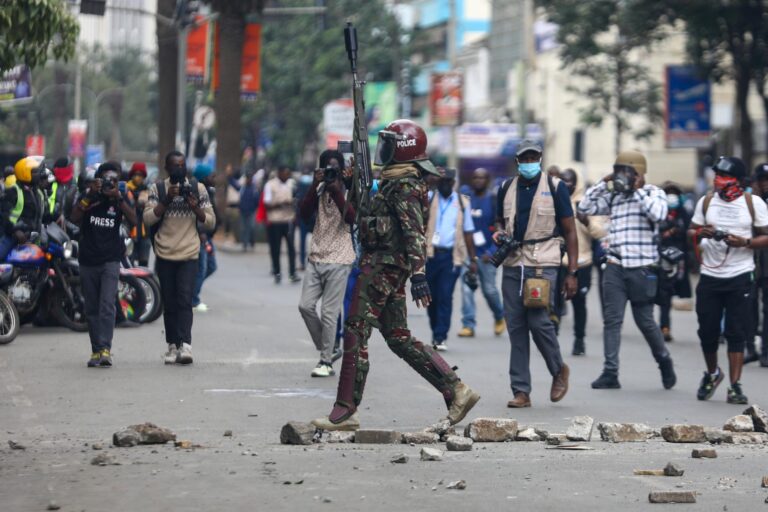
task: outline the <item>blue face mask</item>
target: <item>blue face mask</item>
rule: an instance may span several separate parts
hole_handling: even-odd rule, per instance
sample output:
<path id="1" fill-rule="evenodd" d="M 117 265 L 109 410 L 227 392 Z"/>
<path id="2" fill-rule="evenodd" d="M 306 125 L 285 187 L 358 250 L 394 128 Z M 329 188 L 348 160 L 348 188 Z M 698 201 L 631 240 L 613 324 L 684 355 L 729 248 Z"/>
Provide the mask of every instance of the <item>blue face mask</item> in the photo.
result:
<path id="1" fill-rule="evenodd" d="M 527 179 L 531 179 L 537 176 L 541 171 L 541 162 L 532 162 L 530 163 L 518 163 L 518 170 L 521 176 Z"/>

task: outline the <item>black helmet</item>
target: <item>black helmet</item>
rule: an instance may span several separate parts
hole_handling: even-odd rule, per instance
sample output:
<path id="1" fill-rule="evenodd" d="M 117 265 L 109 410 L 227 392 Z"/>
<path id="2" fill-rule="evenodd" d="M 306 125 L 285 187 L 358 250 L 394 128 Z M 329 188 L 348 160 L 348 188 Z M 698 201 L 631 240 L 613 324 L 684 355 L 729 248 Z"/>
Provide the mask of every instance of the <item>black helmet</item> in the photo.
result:
<path id="1" fill-rule="evenodd" d="M 764 162 L 757 165 L 753 171 L 753 175 L 755 179 L 759 179 L 768 177 L 768 162 Z"/>
<path id="2" fill-rule="evenodd" d="M 716 163 L 713 168 L 714 171 L 729 175 L 736 178 L 741 179 L 745 178 L 747 174 L 745 165 L 743 161 L 736 157 L 723 157 L 721 156 Z"/>

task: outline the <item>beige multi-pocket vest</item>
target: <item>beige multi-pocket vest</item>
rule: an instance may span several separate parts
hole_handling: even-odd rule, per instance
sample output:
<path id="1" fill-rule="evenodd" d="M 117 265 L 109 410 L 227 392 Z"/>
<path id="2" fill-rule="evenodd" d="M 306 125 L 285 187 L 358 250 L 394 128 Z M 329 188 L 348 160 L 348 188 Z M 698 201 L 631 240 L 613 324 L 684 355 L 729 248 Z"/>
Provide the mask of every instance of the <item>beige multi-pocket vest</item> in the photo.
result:
<path id="1" fill-rule="evenodd" d="M 464 207 L 470 203 L 470 198 L 466 196 L 457 194 L 457 199 L 455 207 L 459 209 L 455 229 L 455 233 L 453 251 L 453 266 L 460 266 L 464 264 L 468 256 L 464 234 Z M 430 206 L 429 218 L 426 231 L 427 253 L 427 258 L 434 257 L 433 237 L 436 231 L 436 225 L 438 214 L 438 208 L 439 200 L 437 191 L 435 191 Z"/>
<path id="2" fill-rule="evenodd" d="M 557 224 L 554 198 L 550 190 L 547 177 L 542 174 L 532 203 L 527 227 L 524 240 L 542 239 L 552 235 Z M 545 241 L 533 244 L 524 244 L 521 249 L 513 252 L 504 262 L 504 266 L 517 266 L 521 265 L 533 267 L 559 267 L 561 263 L 561 246 L 564 238 L 558 236 Z M 518 179 L 514 179 L 506 193 L 503 204 L 503 214 L 505 230 L 511 234 L 514 230 L 514 224 L 517 208 L 517 195 Z M 556 190 L 560 180 L 553 177 L 554 190 Z"/>

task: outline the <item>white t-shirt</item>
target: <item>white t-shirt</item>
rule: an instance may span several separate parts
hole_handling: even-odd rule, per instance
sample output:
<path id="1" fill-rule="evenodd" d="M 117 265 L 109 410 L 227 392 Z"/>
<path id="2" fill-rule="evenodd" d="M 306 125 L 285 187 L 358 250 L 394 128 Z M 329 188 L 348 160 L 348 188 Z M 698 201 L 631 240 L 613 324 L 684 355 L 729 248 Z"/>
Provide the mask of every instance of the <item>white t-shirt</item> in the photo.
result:
<path id="1" fill-rule="evenodd" d="M 692 222 L 698 225 L 711 225 L 718 229 L 724 230 L 731 234 L 745 238 L 753 238 L 752 219 L 744 195 L 731 202 L 726 202 L 715 193 L 708 207 L 705 220 L 703 213 L 704 196 L 697 202 Z M 723 278 L 731 278 L 754 270 L 754 251 L 750 248 L 740 248 L 732 247 L 727 251 L 728 247 L 724 241 L 716 241 L 712 239 L 702 239 L 700 245 L 703 263 L 701 273 L 712 277 Z M 751 195 L 755 214 L 754 227 L 768 227 L 768 208 L 763 200 L 759 196 Z"/>

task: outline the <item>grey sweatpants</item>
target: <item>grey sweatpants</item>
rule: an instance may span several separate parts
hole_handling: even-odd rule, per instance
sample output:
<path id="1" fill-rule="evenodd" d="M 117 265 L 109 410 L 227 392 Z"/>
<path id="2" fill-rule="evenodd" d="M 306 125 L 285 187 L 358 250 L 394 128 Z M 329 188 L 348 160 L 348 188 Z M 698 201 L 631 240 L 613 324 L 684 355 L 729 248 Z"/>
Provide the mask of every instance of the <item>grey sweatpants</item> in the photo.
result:
<path id="1" fill-rule="evenodd" d="M 308 262 L 304 278 L 299 310 L 316 347 L 320 352 L 320 360 L 330 364 L 337 330 L 337 323 L 341 312 L 349 274 L 351 270 L 351 265 Z M 321 301 L 320 316 L 317 311 L 317 304 Z"/>
<path id="2" fill-rule="evenodd" d="M 563 365 L 563 361 L 554 323 L 547 308 L 524 308 L 521 281 L 521 267 L 503 267 L 502 293 L 504 301 L 504 311 L 511 347 L 509 371 L 512 393 L 522 392 L 530 394 L 531 390 L 530 360 L 530 335 L 544 359 L 550 373 L 553 377 L 559 373 Z M 553 311 L 556 294 L 560 293 L 557 287 L 558 268 L 544 268 L 542 277 L 551 282 L 551 307 Z M 524 278 L 534 277 L 536 269 L 525 267 Z"/>
<path id="3" fill-rule="evenodd" d="M 80 265 L 80 272 L 81 284 L 85 303 L 84 305 L 85 313 L 88 323 L 89 335 L 92 347 L 92 352 L 98 352 L 103 349 L 111 349 L 115 322 L 116 308 L 115 304 L 119 277 L 120 262 L 108 262 L 97 266 Z"/>
<path id="4" fill-rule="evenodd" d="M 635 322 L 649 346 L 656 361 L 669 357 L 659 325 L 654 321 L 654 299 L 656 294 L 658 278 L 654 272 L 646 267 L 634 268 L 627 268 L 614 264 L 607 264 L 603 277 L 604 317 L 604 372 L 618 374 L 619 366 L 619 353 L 621 338 L 621 331 L 627 301 L 630 302 Z"/>

